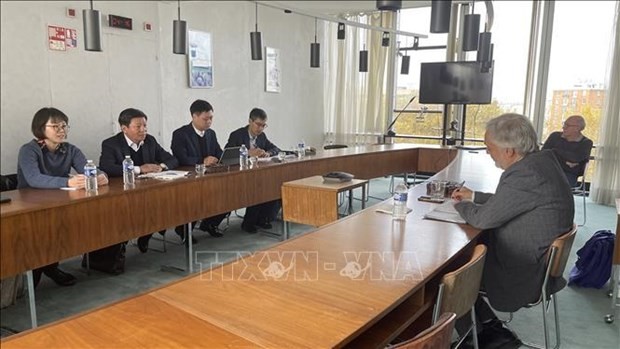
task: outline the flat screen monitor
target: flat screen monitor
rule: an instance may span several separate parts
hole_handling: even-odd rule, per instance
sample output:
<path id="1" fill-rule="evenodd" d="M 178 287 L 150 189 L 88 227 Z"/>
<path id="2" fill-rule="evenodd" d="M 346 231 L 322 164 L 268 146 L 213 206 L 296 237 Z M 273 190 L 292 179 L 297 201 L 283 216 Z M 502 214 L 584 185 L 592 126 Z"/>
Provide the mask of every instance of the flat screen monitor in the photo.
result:
<path id="1" fill-rule="evenodd" d="M 435 62 L 433 63 L 421 63 L 419 103 L 426 104 L 489 104 L 491 99 L 493 76 L 493 68 L 487 72 L 483 72 L 482 62 Z"/>

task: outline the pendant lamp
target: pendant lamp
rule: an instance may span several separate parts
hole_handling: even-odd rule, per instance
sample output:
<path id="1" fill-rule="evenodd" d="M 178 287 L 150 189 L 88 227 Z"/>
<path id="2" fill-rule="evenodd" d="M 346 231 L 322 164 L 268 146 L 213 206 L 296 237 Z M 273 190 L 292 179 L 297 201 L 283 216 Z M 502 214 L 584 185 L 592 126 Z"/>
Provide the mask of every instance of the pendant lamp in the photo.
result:
<path id="1" fill-rule="evenodd" d="M 317 19 L 315 16 L 315 30 L 314 43 L 311 43 L 311 56 L 310 65 L 312 68 L 316 68 L 320 67 L 320 45 L 317 41 Z"/>
<path id="2" fill-rule="evenodd" d="M 250 33 L 251 45 L 251 60 L 262 60 L 262 43 L 261 32 L 258 31 L 258 24 L 257 26 L 258 18 L 258 4 L 256 1 L 255 20 L 255 31 Z"/>
<path id="3" fill-rule="evenodd" d="M 448 33 L 450 25 L 451 5 L 451 1 L 447 0 L 432 0 L 431 5 L 431 18 L 430 33 Z"/>
<path id="4" fill-rule="evenodd" d="M 178 54 L 187 54 L 187 22 L 182 20 L 180 14 L 180 0 L 178 0 L 178 19 L 173 21 L 173 53 Z"/>
<path id="5" fill-rule="evenodd" d="M 90 0 L 90 9 L 83 9 L 84 43 L 86 51 L 102 51 L 101 42 L 101 29 L 100 12 L 93 9 L 93 0 Z"/>

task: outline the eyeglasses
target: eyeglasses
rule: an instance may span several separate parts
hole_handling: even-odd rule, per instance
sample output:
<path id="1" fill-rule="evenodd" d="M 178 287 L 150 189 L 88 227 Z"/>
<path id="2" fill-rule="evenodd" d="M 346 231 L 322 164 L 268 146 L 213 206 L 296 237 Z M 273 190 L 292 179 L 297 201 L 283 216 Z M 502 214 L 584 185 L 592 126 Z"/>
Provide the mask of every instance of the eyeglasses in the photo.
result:
<path id="1" fill-rule="evenodd" d="M 260 128 L 266 128 L 268 127 L 267 123 L 261 123 L 254 121 L 253 121 L 255 125 L 256 125 Z"/>
<path id="2" fill-rule="evenodd" d="M 581 125 L 575 124 L 568 124 L 564 122 L 562 125 L 563 128 L 574 127 L 578 127 Z"/>
<path id="3" fill-rule="evenodd" d="M 60 132 L 61 130 L 66 132 L 69 131 L 70 127 L 68 124 L 62 123 L 64 124 L 48 124 L 44 126 L 49 127 L 53 127 L 56 132 Z"/>

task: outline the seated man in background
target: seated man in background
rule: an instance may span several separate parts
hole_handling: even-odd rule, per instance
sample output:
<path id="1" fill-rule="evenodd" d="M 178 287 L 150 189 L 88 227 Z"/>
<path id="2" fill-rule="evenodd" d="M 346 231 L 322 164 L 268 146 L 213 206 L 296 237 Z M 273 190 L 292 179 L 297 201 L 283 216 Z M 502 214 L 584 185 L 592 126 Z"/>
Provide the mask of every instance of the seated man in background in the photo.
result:
<path id="1" fill-rule="evenodd" d="M 593 142 L 581 133 L 586 125 L 584 118 L 579 115 L 573 115 L 566 119 L 563 124 L 561 133 L 560 131 L 551 133 L 543 145 L 543 149 L 550 149 L 554 151 L 571 187 L 576 186 L 579 175 L 583 173 L 586 165 L 589 160 Z"/>
<path id="2" fill-rule="evenodd" d="M 193 102 L 190 107 L 190 113 L 192 119 L 190 123 L 177 129 L 173 133 L 171 147 L 173 154 L 178 160 L 181 166 L 193 166 L 202 162 L 206 166 L 211 166 L 217 164 L 223 152 L 217 140 L 216 133 L 211 128 L 213 117 L 213 108 L 209 102 L 200 99 Z M 219 231 L 218 227 L 227 214 L 221 214 L 215 216 L 203 219 L 199 227 L 200 230 L 207 231 L 212 237 L 221 237 L 224 235 Z M 178 226 L 175 230 L 182 230 L 185 226 Z"/>
<path id="3" fill-rule="evenodd" d="M 250 112 L 248 125 L 240 128 L 232 132 L 225 147 L 233 147 L 245 144 L 248 150 L 249 157 L 267 157 L 277 155 L 280 150 L 277 146 L 269 141 L 263 131 L 267 126 L 267 115 L 263 109 L 255 108 Z M 248 233 L 257 233 L 256 226 L 266 229 L 271 229 L 272 226 L 270 222 L 276 218 L 281 206 L 280 200 L 275 200 L 246 208 L 244 219 L 241 228 Z"/>
<path id="4" fill-rule="evenodd" d="M 86 184 L 86 178 L 83 174 L 87 160 L 80 149 L 66 141 L 69 129 L 68 118 L 63 112 L 55 108 L 43 108 L 35 113 L 31 126 L 31 130 L 35 138 L 22 146 L 19 151 L 17 171 L 18 180 L 17 189 L 30 188 L 51 189 L 65 187 L 84 189 Z M 61 270 L 58 262 L 33 270 L 33 277 L 35 286 L 39 283 L 42 273 L 49 277 L 57 284 L 63 286 L 69 286 L 75 284 L 76 278 L 72 275 Z M 108 178 L 103 174 L 98 174 L 97 181 L 99 186 L 108 185 Z M 71 176 L 72 169 L 79 174 Z"/>
<path id="5" fill-rule="evenodd" d="M 179 164 L 177 159 L 171 154 L 162 148 L 154 137 L 147 134 L 147 116 L 141 111 L 137 109 L 129 108 L 121 112 L 118 119 L 121 128 L 121 132 L 103 141 L 100 159 L 100 168 L 111 176 L 117 177 L 121 177 L 123 174 L 122 162 L 128 154 L 134 162 L 134 171 L 136 175 L 175 169 Z M 138 247 L 140 251 L 144 253 L 148 250 L 148 243 L 152 234 L 148 234 L 138 239 Z"/>
<path id="6" fill-rule="evenodd" d="M 513 312 L 538 299 L 546 268 L 546 254 L 549 247 L 556 238 L 572 229 L 574 214 L 574 203 L 569 185 L 563 178 L 563 172 L 552 151 L 538 151 L 536 132 L 528 119 L 524 116 L 516 114 L 505 114 L 488 121 L 484 138 L 487 150 L 497 166 L 504 170 L 494 194 L 474 192 L 465 187 L 454 192 L 452 198 L 458 201 L 454 207 L 470 225 L 484 230 L 480 239 L 488 248 L 484 269 L 481 288 L 486 291 L 489 303 L 494 308 L 503 312 Z M 511 332 L 504 328 L 486 302 L 479 298 L 476 304 L 476 314 L 479 319 L 479 337 L 481 348 L 500 347 L 518 347 L 520 342 Z M 567 284 L 563 278 L 550 281 L 550 292 L 561 290 Z M 458 319 L 457 330 L 467 327 Z"/>

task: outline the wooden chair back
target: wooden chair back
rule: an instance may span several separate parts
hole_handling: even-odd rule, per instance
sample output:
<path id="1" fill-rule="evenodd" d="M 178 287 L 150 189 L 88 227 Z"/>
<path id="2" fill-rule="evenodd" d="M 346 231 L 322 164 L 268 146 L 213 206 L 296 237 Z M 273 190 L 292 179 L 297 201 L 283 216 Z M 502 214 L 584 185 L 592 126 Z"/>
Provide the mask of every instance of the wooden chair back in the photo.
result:
<path id="1" fill-rule="evenodd" d="M 435 324 L 425 330 L 412 339 L 400 343 L 389 348 L 408 349 L 449 349 L 451 344 L 453 330 L 456 318 L 456 314 L 452 313 L 444 313 Z"/>

